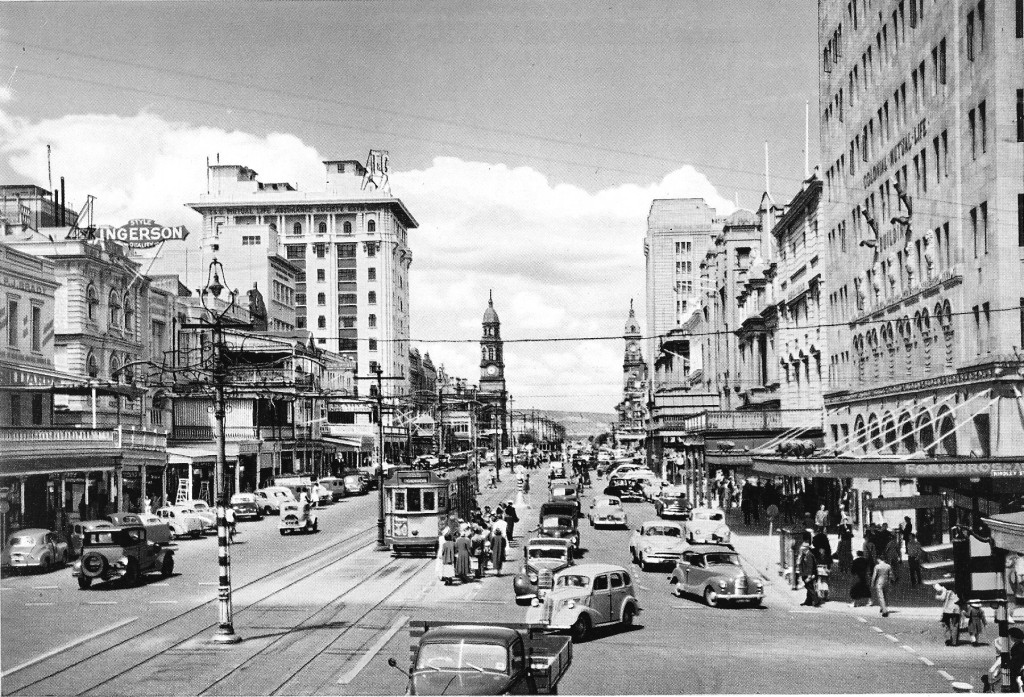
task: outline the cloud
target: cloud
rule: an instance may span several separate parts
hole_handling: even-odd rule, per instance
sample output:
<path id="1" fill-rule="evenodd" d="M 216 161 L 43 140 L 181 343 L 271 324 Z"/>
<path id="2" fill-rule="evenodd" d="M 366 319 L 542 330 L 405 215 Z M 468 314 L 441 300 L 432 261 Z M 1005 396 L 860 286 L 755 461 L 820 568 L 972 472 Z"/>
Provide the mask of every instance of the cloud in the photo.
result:
<path id="1" fill-rule="evenodd" d="M 478 339 L 489 290 L 493 292 L 505 339 L 620 336 L 632 296 L 642 318 L 644 279 L 643 242 L 648 212 L 653 198 L 703 197 L 722 214 L 735 209 L 703 174 L 689 165 L 667 173 L 657 182 L 629 182 L 592 193 L 569 182 L 553 182 L 537 169 L 438 156 L 424 169 L 393 172 L 391 186 L 421 224 L 409 234 L 414 257 L 411 275 L 413 340 L 451 373 L 475 381 L 479 378 L 479 350 L 475 343 L 431 343 L 426 339 Z M 70 200 L 77 208 L 93 193 L 97 223 L 121 223 L 132 217 L 150 217 L 169 224 L 186 224 L 194 231 L 193 247 L 197 248 L 200 217 L 184 205 L 205 190 L 205 160 L 247 165 L 259 172 L 262 181 L 287 181 L 311 191 L 322 189 L 323 173 L 320 153 L 294 136 L 286 133 L 253 134 L 167 120 L 148 111 L 131 116 L 91 114 L 32 121 L 0 111 L 0 158 L 26 182 L 46 182 L 46 143 L 53 146 L 54 172 L 65 177 Z M 507 383 L 519 406 L 610 412 L 620 397 L 623 342 L 618 340 L 506 344 Z M 172 251 L 161 266 L 184 272 L 183 255 Z M 192 273 L 199 269 L 198 255 L 193 252 Z M 0 90 L 0 105 L 11 97 Z"/>

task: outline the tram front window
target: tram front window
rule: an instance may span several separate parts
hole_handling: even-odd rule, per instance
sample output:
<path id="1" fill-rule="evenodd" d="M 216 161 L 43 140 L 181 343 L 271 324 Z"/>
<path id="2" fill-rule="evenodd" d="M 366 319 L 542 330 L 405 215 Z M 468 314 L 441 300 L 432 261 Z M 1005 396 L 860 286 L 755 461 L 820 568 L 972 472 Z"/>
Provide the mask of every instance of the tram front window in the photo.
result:
<path id="1" fill-rule="evenodd" d="M 422 494 L 422 503 L 424 511 L 431 511 L 436 510 L 435 501 L 435 492 L 433 491 L 424 490 Z"/>
<path id="2" fill-rule="evenodd" d="M 421 494 L 421 489 L 408 489 L 407 504 L 407 512 L 418 512 L 422 511 Z"/>
<path id="3" fill-rule="evenodd" d="M 399 511 L 406 511 L 406 493 L 407 492 L 403 491 L 393 490 L 394 504 L 394 510 Z"/>

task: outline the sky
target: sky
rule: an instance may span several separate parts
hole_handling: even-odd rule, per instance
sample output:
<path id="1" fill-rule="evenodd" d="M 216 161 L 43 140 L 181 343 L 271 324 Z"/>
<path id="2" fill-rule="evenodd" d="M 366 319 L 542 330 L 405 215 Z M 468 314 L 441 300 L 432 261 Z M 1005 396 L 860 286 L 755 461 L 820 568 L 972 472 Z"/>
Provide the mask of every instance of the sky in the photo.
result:
<path id="1" fill-rule="evenodd" d="M 478 340 L 489 291 L 493 290 L 505 340 L 506 379 L 516 407 L 611 413 L 622 394 L 623 329 L 632 297 L 644 327 L 644 237 L 647 215 L 653 198 L 702 197 L 722 213 L 756 205 L 765 184 L 764 142 L 768 142 L 772 195 L 784 202 L 797 191 L 804 172 L 804 111 L 811 101 L 810 162 L 818 157 L 816 7 L 805 0 L 684 0 L 639 2 L 557 2 L 107 3 L 0 3 L 0 182 L 48 185 L 46 145 L 50 144 L 53 182 L 65 176 L 69 203 L 77 210 L 92 193 L 97 224 L 117 224 L 143 217 L 198 230 L 200 217 L 183 205 L 204 191 L 206 158 L 251 166 L 263 181 L 291 181 L 304 190 L 322 190 L 324 159 L 364 159 L 371 147 L 390 150 L 393 189 L 421 224 L 410 234 L 412 342 L 454 375 L 479 380 L 479 349 L 474 343 L 439 343 L 440 339 Z M 159 261 L 159 272 L 185 272 L 183 248 Z M 198 269 L 198 233 L 188 243 L 190 288 Z M 513 344 L 514 339 L 562 339 Z"/>

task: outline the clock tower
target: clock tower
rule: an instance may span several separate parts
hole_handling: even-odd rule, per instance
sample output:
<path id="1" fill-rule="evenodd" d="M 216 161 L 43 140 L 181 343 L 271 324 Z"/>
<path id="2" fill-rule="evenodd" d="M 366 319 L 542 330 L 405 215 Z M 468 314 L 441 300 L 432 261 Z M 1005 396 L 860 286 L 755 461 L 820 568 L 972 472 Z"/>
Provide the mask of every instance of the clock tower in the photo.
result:
<path id="1" fill-rule="evenodd" d="M 642 337 L 631 299 L 629 314 L 624 330 L 623 337 L 625 344 L 623 364 L 623 401 L 618 405 L 619 417 L 618 432 L 622 440 L 637 442 L 642 440 L 644 432 L 644 417 L 646 410 L 646 397 L 648 373 L 646 364 L 641 353 L 640 342 Z"/>
<path id="2" fill-rule="evenodd" d="M 493 294 L 489 294 L 488 306 L 484 313 L 482 322 L 483 330 L 481 341 L 481 370 L 479 399 L 490 406 L 493 415 L 490 419 L 491 427 L 501 428 L 501 448 L 506 446 L 506 436 L 505 421 L 507 398 L 504 370 L 503 347 L 500 331 L 500 320 L 493 304 Z"/>

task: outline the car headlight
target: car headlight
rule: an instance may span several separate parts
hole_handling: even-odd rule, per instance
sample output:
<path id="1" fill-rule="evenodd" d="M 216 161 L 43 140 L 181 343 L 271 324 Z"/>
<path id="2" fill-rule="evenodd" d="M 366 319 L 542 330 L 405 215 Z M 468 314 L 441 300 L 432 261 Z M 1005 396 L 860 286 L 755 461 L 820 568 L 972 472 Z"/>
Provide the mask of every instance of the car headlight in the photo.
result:
<path id="1" fill-rule="evenodd" d="M 576 604 L 574 600 L 570 599 L 570 600 L 566 601 L 566 608 L 571 609 L 575 608 Z"/>
<path id="2" fill-rule="evenodd" d="M 540 605 L 540 601 L 536 597 L 531 600 L 531 606 L 536 607 Z"/>
<path id="3" fill-rule="evenodd" d="M 727 585 L 725 581 L 720 579 L 717 582 L 721 590 L 725 590 Z"/>
<path id="4" fill-rule="evenodd" d="M 537 583 L 538 581 L 538 575 L 535 573 L 528 573 L 528 578 L 531 583 Z"/>

